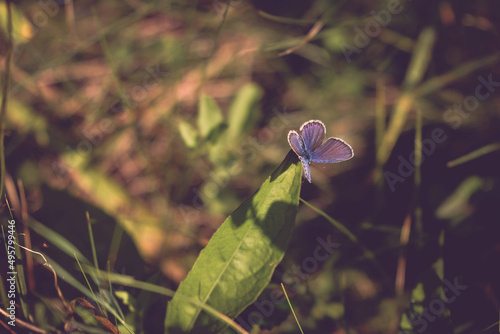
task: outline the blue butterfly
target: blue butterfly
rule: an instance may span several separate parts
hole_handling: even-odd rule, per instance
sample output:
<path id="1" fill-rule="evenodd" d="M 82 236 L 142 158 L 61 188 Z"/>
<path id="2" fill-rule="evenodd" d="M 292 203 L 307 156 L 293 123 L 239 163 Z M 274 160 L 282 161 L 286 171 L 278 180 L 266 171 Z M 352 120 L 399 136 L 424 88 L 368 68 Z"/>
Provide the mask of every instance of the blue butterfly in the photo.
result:
<path id="1" fill-rule="evenodd" d="M 294 130 L 289 131 L 288 136 L 288 142 L 301 161 L 306 179 L 311 183 L 311 177 L 309 165 L 313 162 L 318 163 L 334 163 L 344 161 L 352 158 L 354 154 L 351 146 L 341 139 L 337 138 L 331 137 L 324 141 L 326 133 L 326 128 L 323 122 L 316 120 L 311 120 L 304 123 L 300 128 L 300 133 Z"/>

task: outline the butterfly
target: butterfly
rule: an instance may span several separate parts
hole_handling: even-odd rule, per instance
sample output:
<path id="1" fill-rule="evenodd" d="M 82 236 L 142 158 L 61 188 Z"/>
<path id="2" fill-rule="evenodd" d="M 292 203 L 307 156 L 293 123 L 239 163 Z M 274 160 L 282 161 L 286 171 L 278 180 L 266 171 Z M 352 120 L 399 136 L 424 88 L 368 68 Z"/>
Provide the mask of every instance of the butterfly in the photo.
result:
<path id="1" fill-rule="evenodd" d="M 310 165 L 312 162 L 317 163 L 334 163 L 348 160 L 354 156 L 353 150 L 351 146 L 341 139 L 337 138 L 331 137 L 324 141 L 326 134 L 326 128 L 323 122 L 319 120 L 311 120 L 304 123 L 300 128 L 300 133 L 294 130 L 290 130 L 288 134 L 288 142 L 301 161 L 306 179 L 311 183 Z"/>

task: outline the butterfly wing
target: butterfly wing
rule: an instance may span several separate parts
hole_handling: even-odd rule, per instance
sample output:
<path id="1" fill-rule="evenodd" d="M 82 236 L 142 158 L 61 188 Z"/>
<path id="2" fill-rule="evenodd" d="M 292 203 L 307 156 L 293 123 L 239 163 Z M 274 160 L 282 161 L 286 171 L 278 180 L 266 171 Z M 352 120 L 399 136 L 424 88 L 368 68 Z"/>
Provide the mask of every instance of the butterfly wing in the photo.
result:
<path id="1" fill-rule="evenodd" d="M 298 132 L 294 130 L 290 130 L 288 136 L 288 140 L 289 144 L 293 150 L 298 156 L 300 158 L 304 157 L 306 154 L 304 142 Z"/>
<path id="2" fill-rule="evenodd" d="M 332 137 L 329 137 L 324 143 L 311 153 L 311 161 L 317 163 L 333 163 L 343 161 L 352 158 L 354 154 L 351 146 L 341 139 Z"/>
<path id="3" fill-rule="evenodd" d="M 297 131 L 291 130 L 288 135 L 288 141 L 292 149 L 298 156 L 302 164 L 305 177 L 311 184 L 311 178 L 309 164 L 310 163 L 307 157 L 308 155 L 305 148 L 304 142 L 302 138 Z"/>
<path id="4" fill-rule="evenodd" d="M 323 142 L 325 138 L 326 130 L 325 126 L 322 121 L 316 120 L 313 120 L 306 122 L 301 126 L 300 131 L 301 137 L 303 138 L 304 146 L 307 152 L 311 153 L 320 146 Z"/>

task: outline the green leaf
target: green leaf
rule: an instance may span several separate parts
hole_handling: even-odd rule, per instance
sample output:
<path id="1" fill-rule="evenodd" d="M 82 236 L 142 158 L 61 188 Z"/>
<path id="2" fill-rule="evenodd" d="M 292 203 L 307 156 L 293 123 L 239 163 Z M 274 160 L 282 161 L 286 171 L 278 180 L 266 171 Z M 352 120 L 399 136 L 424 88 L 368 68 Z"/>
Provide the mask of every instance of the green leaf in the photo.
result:
<path id="1" fill-rule="evenodd" d="M 262 89 L 257 85 L 253 83 L 249 83 L 241 88 L 234 99 L 229 110 L 228 119 L 228 126 L 227 137 L 228 143 L 243 135 L 250 127 L 253 120 L 255 120 L 256 105 L 262 96 Z"/>
<path id="2" fill-rule="evenodd" d="M 197 133 L 195 128 L 190 124 L 184 121 L 180 121 L 179 126 L 179 130 L 181 137 L 185 144 L 189 149 L 194 149 L 197 145 Z"/>
<path id="3" fill-rule="evenodd" d="M 207 246 L 200 254 L 188 276 L 180 285 L 173 299 L 168 305 L 165 323 L 165 333 L 212 333 L 224 329 L 226 325 L 204 312 L 201 307 L 193 304 L 188 299 L 193 298 L 216 309 L 231 318 L 235 317 L 256 299 L 268 283 L 275 268 L 282 259 L 289 241 L 298 206 L 302 171 L 296 155 L 291 150 L 278 169 L 269 177 L 255 194 L 240 205 L 226 220 L 213 236 Z"/>
<path id="4" fill-rule="evenodd" d="M 201 134 L 204 139 L 209 139 L 210 135 L 216 130 L 220 128 L 223 124 L 223 115 L 215 101 L 210 97 L 206 95 L 203 95 L 200 100 L 199 105 L 199 111 L 198 115 L 197 124 L 199 130 Z"/>

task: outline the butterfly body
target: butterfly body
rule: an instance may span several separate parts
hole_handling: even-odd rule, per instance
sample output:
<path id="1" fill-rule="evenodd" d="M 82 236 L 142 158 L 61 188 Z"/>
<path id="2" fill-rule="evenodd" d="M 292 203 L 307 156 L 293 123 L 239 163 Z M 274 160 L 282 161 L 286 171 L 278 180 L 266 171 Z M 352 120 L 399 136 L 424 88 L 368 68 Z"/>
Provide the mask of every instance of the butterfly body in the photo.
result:
<path id="1" fill-rule="evenodd" d="M 351 146 L 341 139 L 333 137 L 331 137 L 324 141 L 326 134 L 326 128 L 322 121 L 316 120 L 311 120 L 303 124 L 298 132 L 294 130 L 289 131 L 288 137 L 288 141 L 292 149 L 297 155 L 301 161 L 306 179 L 311 183 L 310 166 L 312 162 L 319 163 L 331 163 L 340 162 L 352 158 L 354 154 Z"/>

